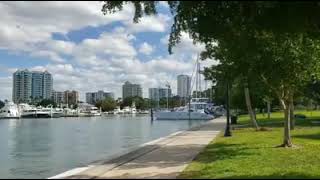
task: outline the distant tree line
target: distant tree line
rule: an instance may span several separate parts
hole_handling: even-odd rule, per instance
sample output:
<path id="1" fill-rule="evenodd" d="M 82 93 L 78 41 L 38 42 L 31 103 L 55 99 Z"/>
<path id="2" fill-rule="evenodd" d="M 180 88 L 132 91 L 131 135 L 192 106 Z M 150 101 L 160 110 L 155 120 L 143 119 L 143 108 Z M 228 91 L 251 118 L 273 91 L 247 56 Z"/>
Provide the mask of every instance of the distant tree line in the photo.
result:
<path id="1" fill-rule="evenodd" d="M 169 109 L 174 109 L 172 108 L 177 107 L 185 105 L 186 103 L 183 99 L 178 96 L 169 97 L 168 99 L 166 98 L 161 98 L 158 103 L 158 101 L 152 100 L 148 98 L 144 98 L 137 96 L 133 96 L 135 97 L 127 97 L 123 99 L 120 98 L 116 100 L 112 98 L 108 97 L 107 97 L 103 100 L 99 101 L 95 103 L 95 106 L 99 108 L 101 107 L 102 111 L 110 111 L 114 110 L 118 106 L 122 109 L 127 106 L 132 106 L 134 102 L 137 109 L 142 110 L 147 110 L 151 108 L 167 108 L 167 104 Z"/>

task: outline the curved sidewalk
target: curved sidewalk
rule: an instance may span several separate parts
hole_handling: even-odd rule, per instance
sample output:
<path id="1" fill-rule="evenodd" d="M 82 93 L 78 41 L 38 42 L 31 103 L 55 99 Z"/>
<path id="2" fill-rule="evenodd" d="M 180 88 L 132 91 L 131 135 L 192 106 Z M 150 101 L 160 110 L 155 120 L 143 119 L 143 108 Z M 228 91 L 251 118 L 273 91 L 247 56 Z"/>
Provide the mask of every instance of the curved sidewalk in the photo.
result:
<path id="1" fill-rule="evenodd" d="M 212 141 L 225 127 L 225 117 L 220 117 L 197 127 L 161 138 L 160 139 L 146 144 L 142 147 L 121 156 L 93 166 L 73 175 L 61 177 L 62 178 L 76 179 L 101 178 L 110 178 L 114 179 L 121 178 L 121 179 L 128 178 L 132 179 L 135 178 L 176 178 L 184 169 L 210 141 Z"/>

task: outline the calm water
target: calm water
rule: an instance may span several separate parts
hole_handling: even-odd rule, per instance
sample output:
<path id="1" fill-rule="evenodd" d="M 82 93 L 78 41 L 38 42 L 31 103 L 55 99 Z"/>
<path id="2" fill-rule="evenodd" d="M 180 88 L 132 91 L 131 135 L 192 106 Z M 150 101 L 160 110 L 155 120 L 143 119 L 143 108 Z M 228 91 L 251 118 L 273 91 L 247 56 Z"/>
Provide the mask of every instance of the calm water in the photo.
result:
<path id="1" fill-rule="evenodd" d="M 156 121 L 151 122 L 149 115 L 137 115 L 133 117 L 129 115 L 125 116 L 110 115 L 101 117 L 83 118 L 32 119 L 8 120 L 0 120 L 0 178 L 47 178 L 76 167 L 86 165 L 94 161 L 107 158 L 122 151 L 135 147 L 141 144 L 170 134 L 177 131 L 184 130 L 204 122 L 204 121 Z"/>

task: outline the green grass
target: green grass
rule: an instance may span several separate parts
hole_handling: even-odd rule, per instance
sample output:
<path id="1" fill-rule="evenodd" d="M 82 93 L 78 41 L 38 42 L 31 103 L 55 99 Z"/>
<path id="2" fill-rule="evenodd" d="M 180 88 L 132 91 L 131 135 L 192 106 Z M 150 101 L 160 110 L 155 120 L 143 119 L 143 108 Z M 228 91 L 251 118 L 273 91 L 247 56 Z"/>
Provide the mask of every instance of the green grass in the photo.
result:
<path id="1" fill-rule="evenodd" d="M 307 115 L 307 120 L 297 120 L 297 126 L 292 132 L 292 141 L 298 147 L 294 148 L 275 148 L 282 143 L 283 132 L 283 128 L 275 124 L 261 125 L 272 129 L 269 131 L 255 131 L 251 128 L 242 128 L 232 131 L 232 137 L 227 138 L 220 136 L 208 145 L 206 149 L 182 172 L 179 178 L 267 178 L 320 178 L 320 126 L 311 124 L 311 121 L 320 120 L 320 111 L 310 113 L 305 111 L 295 112 L 295 114 L 303 114 Z M 273 123 L 279 121 L 283 121 L 281 113 L 272 113 L 272 119 L 269 121 L 261 115 L 257 115 L 258 122 L 269 122 Z M 238 121 L 244 124 L 249 122 L 248 116 L 241 116 Z"/>

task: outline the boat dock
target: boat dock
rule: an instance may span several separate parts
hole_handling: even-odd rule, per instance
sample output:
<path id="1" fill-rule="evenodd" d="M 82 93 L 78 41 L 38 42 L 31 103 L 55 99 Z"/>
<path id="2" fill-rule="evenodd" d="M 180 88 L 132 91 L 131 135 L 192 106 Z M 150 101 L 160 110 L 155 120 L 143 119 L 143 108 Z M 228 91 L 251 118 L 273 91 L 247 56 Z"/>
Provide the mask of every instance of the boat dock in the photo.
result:
<path id="1" fill-rule="evenodd" d="M 66 172 L 50 178 L 48 179 L 57 179 L 61 178 L 66 179 L 110 178 L 114 179 L 121 178 L 176 178 L 197 155 L 209 143 L 225 128 L 225 117 L 221 117 L 209 121 L 204 124 L 185 131 L 178 132 L 142 145 L 139 147 L 129 152 L 114 158 L 96 163 L 85 167 L 80 167 Z"/>

